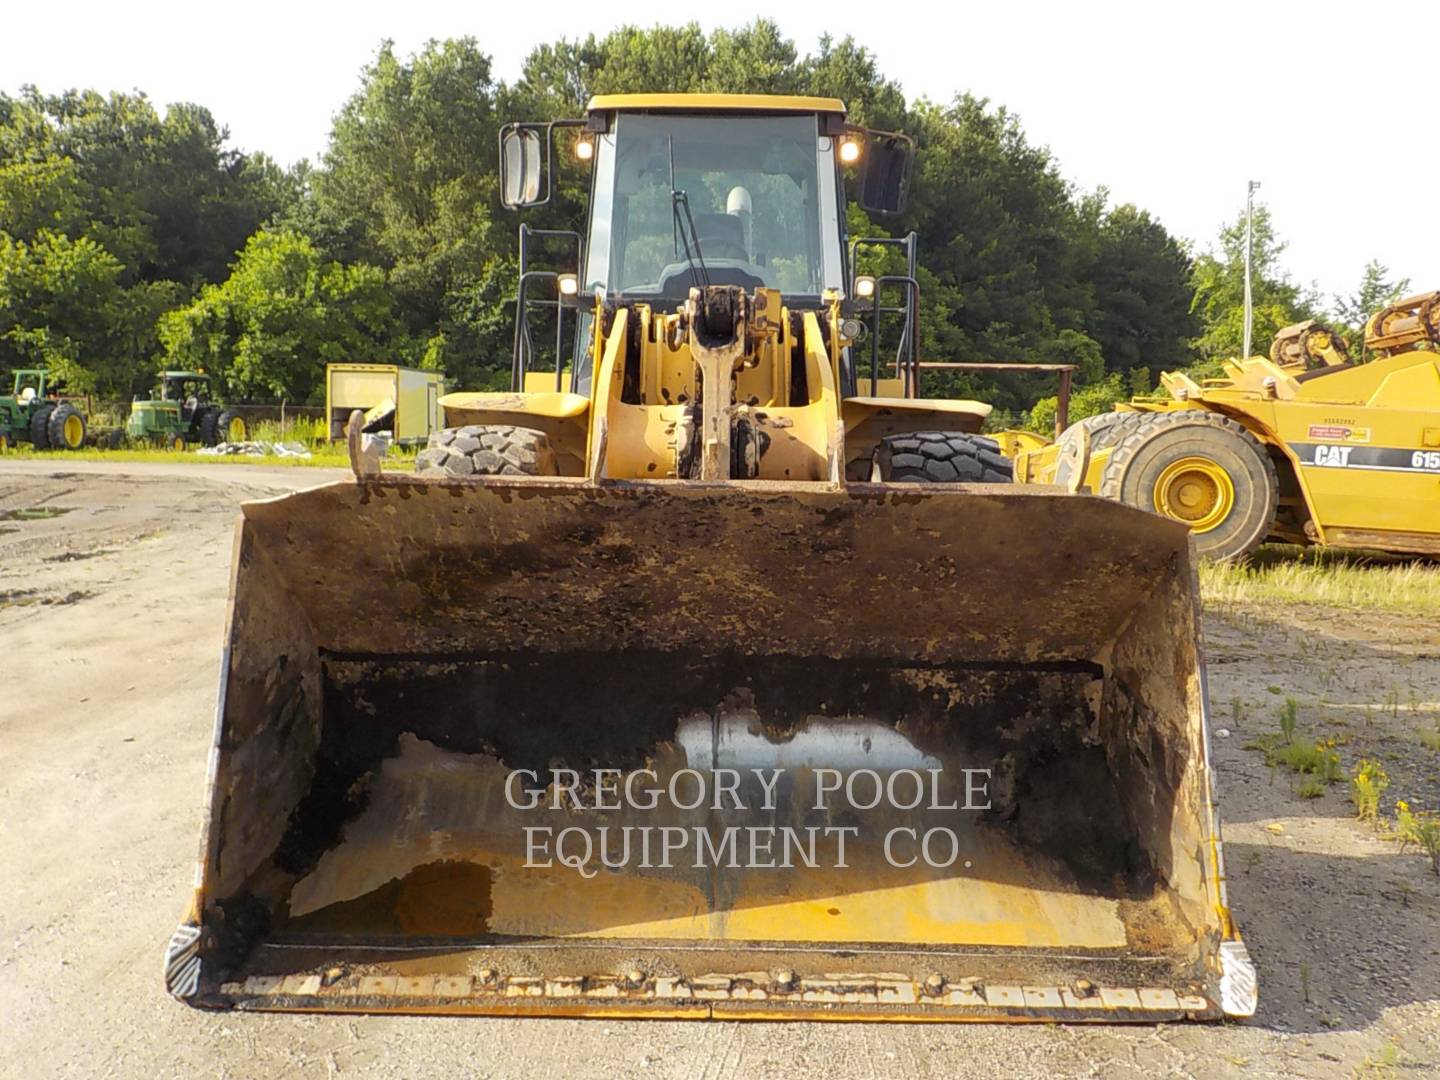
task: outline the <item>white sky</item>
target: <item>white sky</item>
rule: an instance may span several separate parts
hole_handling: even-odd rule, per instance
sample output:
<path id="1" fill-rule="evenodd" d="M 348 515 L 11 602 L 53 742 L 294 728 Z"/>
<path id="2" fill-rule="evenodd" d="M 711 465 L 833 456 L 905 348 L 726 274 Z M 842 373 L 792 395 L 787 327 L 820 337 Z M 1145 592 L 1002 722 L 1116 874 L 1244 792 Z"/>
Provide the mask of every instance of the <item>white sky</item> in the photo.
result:
<path id="1" fill-rule="evenodd" d="M 850 32 L 876 55 L 881 72 L 900 81 L 909 96 L 944 101 L 966 89 L 1019 112 L 1029 139 L 1052 149 L 1066 177 L 1083 189 L 1105 184 L 1116 202 L 1132 201 L 1156 214 L 1172 232 L 1207 246 L 1243 204 L 1246 179 L 1258 179 L 1280 235 L 1290 244 L 1283 265 L 1299 282 L 1316 282 L 1325 295 L 1352 291 L 1368 258 L 1377 258 L 1418 290 L 1440 287 L 1440 219 L 1435 203 L 1440 151 L 1429 116 L 1435 105 L 1434 70 L 1424 47 L 1434 8 L 1416 0 L 1373 6 L 1273 0 L 1127 3 L 933 2 L 928 5 L 837 1 L 767 9 L 803 54 L 813 49 L 822 25 L 837 39 Z M 696 7 L 632 0 L 621 6 L 563 1 L 466 4 L 445 0 L 365 0 L 328 4 L 263 0 L 217 8 L 192 2 L 82 3 L 66 5 L 13 4 L 3 18 L 0 87 L 144 89 L 155 102 L 190 101 L 206 105 L 243 149 L 261 149 L 285 164 L 322 151 L 334 112 L 357 87 L 360 70 L 386 36 L 405 54 L 428 39 L 472 34 L 494 58 L 497 77 L 512 81 L 529 49 L 540 42 L 607 31 L 620 22 L 717 24 Z M 750 12 L 736 8 L 722 20 L 729 27 L 749 22 Z"/>

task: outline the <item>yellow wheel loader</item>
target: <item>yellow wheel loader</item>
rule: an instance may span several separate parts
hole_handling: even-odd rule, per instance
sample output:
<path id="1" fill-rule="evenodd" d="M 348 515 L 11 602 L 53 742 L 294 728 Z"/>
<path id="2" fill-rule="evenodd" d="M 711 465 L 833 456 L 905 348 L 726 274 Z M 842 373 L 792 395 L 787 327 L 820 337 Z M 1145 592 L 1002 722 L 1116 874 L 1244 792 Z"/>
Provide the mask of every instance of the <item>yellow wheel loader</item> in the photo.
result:
<path id="1" fill-rule="evenodd" d="M 544 203 L 561 159 L 589 163 L 592 195 L 584 237 L 523 232 L 512 391 L 447 395 L 446 421 L 412 475 L 387 473 L 353 418 L 349 433 L 355 480 L 244 506 L 239 525 L 204 838 L 194 898 L 166 953 L 166 986 L 183 1001 L 209 1008 L 672 1018 L 1147 1021 L 1250 1015 L 1256 1004 L 1254 973 L 1228 912 L 1207 740 L 1194 573 L 1184 527 L 1112 502 L 1010 484 L 1006 459 L 976 434 L 985 405 L 918 398 L 915 275 L 857 278 L 844 226 L 847 181 L 872 213 L 899 211 L 912 165 L 909 139 L 849 124 L 841 101 L 816 98 L 649 95 L 595 98 L 579 120 L 505 128 L 500 146 L 504 200 L 516 208 Z M 576 344 L 544 371 L 533 317 L 565 320 Z M 905 326 L 894 363 L 863 332 L 884 307 Z M 543 238 L 581 254 L 573 268 L 539 271 L 528 248 Z"/>
<path id="2" fill-rule="evenodd" d="M 1225 377 L 1198 382 L 1179 372 L 1161 375 L 1169 400 L 1137 398 L 1113 411 L 1073 424 L 1051 447 L 1015 454 L 1015 480 L 1082 488 L 1183 523 L 1192 530 L 1198 554 L 1221 561 L 1243 558 L 1264 541 L 1371 548 L 1401 554 L 1440 555 L 1440 292 L 1404 299 L 1370 317 L 1365 344 L 1376 358 L 1363 364 L 1351 362 L 1343 337 L 1312 321 L 1281 330 L 1267 357 L 1225 361 Z"/>

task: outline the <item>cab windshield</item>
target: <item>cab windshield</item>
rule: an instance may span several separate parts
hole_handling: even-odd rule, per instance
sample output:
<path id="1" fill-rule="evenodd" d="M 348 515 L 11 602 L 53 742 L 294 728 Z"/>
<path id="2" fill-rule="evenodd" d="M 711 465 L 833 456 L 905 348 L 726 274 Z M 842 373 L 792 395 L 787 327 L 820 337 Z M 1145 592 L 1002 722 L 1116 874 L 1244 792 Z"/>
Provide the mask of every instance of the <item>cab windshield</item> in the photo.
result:
<path id="1" fill-rule="evenodd" d="M 734 116 L 619 114 L 610 132 L 599 138 L 586 272 L 587 292 L 602 286 L 608 293 L 680 301 L 701 281 L 686 255 L 685 241 L 698 248 L 710 283 L 775 288 L 788 295 L 813 296 L 841 284 L 839 227 L 832 140 L 819 135 L 816 115 Z M 683 192 L 691 213 L 677 212 L 672 193 Z"/>

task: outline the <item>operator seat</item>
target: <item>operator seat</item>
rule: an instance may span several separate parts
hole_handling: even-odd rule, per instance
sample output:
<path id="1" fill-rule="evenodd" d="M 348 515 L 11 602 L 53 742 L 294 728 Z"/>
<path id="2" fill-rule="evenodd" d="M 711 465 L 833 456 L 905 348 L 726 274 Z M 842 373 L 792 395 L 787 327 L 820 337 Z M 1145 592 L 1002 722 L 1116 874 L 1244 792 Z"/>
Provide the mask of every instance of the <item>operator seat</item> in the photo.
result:
<path id="1" fill-rule="evenodd" d="M 743 222 L 737 217 L 727 213 L 701 213 L 694 216 L 695 226 L 704 257 L 732 259 L 749 262 L 749 255 L 745 248 Z"/>

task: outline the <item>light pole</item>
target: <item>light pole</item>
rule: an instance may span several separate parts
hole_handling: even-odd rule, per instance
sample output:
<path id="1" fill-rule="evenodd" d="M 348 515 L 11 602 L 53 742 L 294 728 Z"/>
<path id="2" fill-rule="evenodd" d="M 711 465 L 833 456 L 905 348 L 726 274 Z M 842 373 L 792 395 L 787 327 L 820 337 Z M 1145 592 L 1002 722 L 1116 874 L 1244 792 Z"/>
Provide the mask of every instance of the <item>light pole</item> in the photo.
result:
<path id="1" fill-rule="evenodd" d="M 1253 247 L 1253 194 L 1260 186 L 1259 182 L 1251 180 L 1247 182 L 1244 270 L 1244 323 L 1242 359 L 1248 359 L 1251 353 L 1253 318 L 1253 305 L 1251 283 L 1252 253 Z"/>

